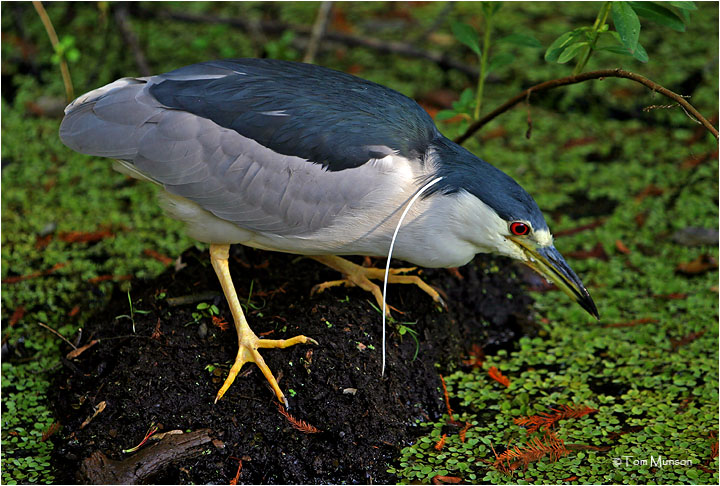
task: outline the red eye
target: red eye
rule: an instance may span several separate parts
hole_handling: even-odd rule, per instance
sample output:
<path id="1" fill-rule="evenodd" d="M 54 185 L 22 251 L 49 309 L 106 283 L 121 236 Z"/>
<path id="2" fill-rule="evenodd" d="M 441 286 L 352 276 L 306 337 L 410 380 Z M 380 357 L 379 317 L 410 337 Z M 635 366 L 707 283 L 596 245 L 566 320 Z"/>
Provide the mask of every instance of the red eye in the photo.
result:
<path id="1" fill-rule="evenodd" d="M 522 222 L 514 222 L 510 225 L 510 229 L 513 234 L 519 236 L 523 236 L 528 234 L 530 230 L 529 226 L 526 224 Z"/>

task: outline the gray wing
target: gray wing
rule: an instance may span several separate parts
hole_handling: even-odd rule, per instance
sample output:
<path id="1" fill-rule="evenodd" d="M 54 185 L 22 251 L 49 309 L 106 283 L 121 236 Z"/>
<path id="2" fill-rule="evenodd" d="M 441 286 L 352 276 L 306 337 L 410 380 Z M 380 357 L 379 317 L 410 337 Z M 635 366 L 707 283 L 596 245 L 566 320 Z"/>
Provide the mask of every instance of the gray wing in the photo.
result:
<path id="1" fill-rule="evenodd" d="M 301 236 L 331 225 L 332 221 L 345 210 L 361 204 L 364 198 L 376 188 L 387 183 L 376 164 L 366 164 L 360 167 L 334 172 L 296 156 L 280 154 L 233 130 L 220 126 L 211 120 L 180 110 L 168 109 L 148 92 L 157 77 L 141 79 L 125 78 L 82 96 L 68 107 L 60 129 L 60 137 L 67 146 L 81 153 L 118 159 L 128 162 L 141 173 L 164 187 L 168 192 L 190 199 L 215 215 L 248 230 L 287 236 Z"/>
<path id="2" fill-rule="evenodd" d="M 351 75 L 316 65 L 268 59 L 235 59 L 190 65 L 159 76 L 149 89 L 151 95 L 166 107 L 186 111 L 211 120 L 220 126 L 231 129 L 279 153 L 296 156 L 321 165 L 332 172 L 362 166 L 370 159 L 396 154 L 406 158 L 420 158 L 426 151 L 429 143 L 440 134 L 430 116 L 413 100 L 391 89 Z"/>

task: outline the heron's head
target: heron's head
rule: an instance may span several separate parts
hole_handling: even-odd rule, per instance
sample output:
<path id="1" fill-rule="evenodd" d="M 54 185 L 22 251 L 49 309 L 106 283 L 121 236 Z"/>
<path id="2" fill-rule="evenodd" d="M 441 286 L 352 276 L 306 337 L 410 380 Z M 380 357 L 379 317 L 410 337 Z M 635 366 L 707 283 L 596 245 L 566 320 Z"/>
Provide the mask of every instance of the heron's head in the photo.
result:
<path id="1" fill-rule="evenodd" d="M 495 253 L 511 257 L 524 263 L 562 290 L 594 317 L 598 318 L 598 311 L 590 295 L 579 278 L 554 246 L 553 238 L 543 215 L 534 199 L 515 181 L 503 172 L 478 158 L 463 148 L 445 139 L 437 143 L 435 150 L 430 152 L 436 175 L 443 178 L 432 191 L 455 195 L 462 200 L 463 220 L 469 223 L 466 235 L 479 252 Z"/>

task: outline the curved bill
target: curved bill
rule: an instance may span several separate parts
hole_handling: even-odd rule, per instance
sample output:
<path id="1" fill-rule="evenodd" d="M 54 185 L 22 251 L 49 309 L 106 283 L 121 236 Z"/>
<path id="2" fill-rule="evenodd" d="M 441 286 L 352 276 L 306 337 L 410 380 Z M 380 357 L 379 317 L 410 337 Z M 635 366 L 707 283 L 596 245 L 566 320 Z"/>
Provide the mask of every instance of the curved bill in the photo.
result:
<path id="1" fill-rule="evenodd" d="M 590 314 L 595 318 L 599 318 L 598 311 L 590 295 L 579 278 L 569 266 L 554 246 L 538 247 L 532 247 L 522 238 L 508 237 L 522 247 L 523 251 L 528 258 L 524 263 L 554 284 L 573 299 Z"/>

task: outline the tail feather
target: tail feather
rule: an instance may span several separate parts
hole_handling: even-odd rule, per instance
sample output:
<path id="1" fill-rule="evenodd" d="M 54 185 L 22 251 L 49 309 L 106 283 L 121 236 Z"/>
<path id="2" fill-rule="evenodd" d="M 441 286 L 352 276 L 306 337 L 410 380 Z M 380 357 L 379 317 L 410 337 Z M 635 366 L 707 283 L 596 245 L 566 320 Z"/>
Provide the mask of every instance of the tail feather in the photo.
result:
<path id="1" fill-rule="evenodd" d="M 145 84 L 147 79 L 148 78 L 135 78 L 125 77 L 117 80 L 111 83 L 86 93 L 78 97 L 66 107 L 65 112 L 66 115 L 70 113 L 78 107 L 90 102 L 97 101 L 112 90 L 135 84 Z"/>
<path id="2" fill-rule="evenodd" d="M 74 150 L 84 154 L 132 161 L 137 154 L 139 140 L 148 129 L 153 117 L 159 116 L 164 108 L 144 91 L 148 80 L 141 78 L 123 78 L 82 95 L 65 108 L 65 116 L 61 124 L 59 135 L 64 144 Z"/>

